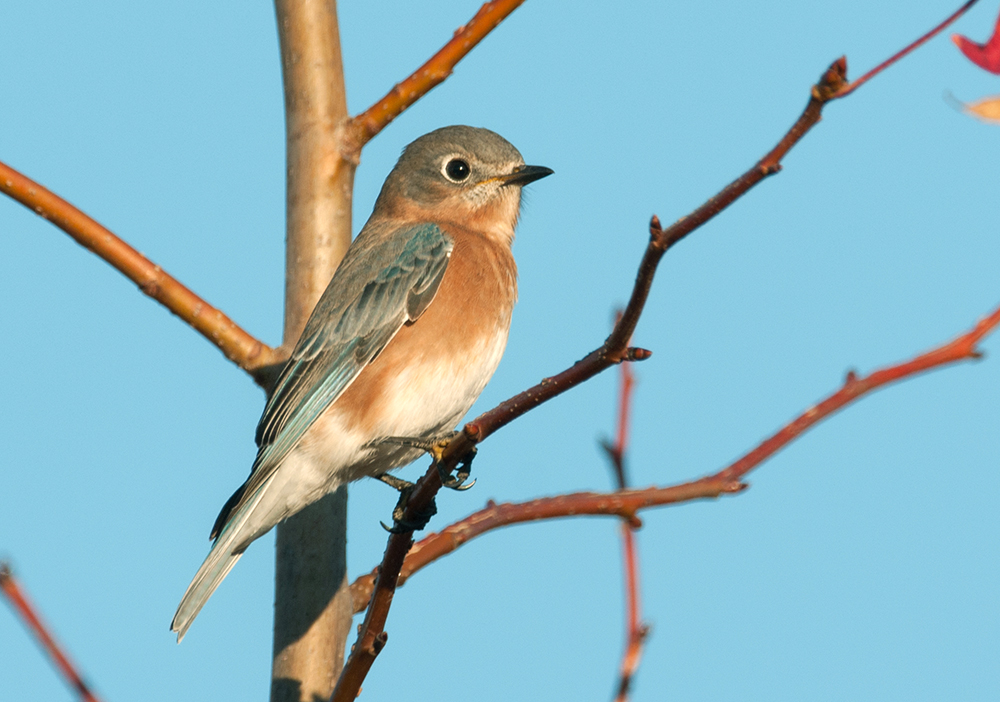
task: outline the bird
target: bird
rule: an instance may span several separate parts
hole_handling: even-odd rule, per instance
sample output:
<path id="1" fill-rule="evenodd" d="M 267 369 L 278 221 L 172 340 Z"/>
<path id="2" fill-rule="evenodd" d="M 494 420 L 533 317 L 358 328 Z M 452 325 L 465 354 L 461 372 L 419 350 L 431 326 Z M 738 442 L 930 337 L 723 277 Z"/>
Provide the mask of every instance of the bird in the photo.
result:
<path id="1" fill-rule="evenodd" d="M 517 271 L 511 248 L 520 212 L 522 187 L 554 172 L 547 167 L 526 165 L 519 151 L 503 137 L 488 129 L 456 125 L 433 130 L 408 144 L 382 186 L 371 215 L 348 250 L 310 316 L 291 355 L 275 381 L 256 430 L 258 451 L 248 479 L 224 505 L 211 531 L 212 548 L 184 594 L 170 626 L 180 643 L 198 613 L 250 544 L 282 521 L 345 484 L 367 476 L 380 477 L 417 459 L 427 445 L 453 430 L 489 382 L 504 352 L 517 293 Z"/>

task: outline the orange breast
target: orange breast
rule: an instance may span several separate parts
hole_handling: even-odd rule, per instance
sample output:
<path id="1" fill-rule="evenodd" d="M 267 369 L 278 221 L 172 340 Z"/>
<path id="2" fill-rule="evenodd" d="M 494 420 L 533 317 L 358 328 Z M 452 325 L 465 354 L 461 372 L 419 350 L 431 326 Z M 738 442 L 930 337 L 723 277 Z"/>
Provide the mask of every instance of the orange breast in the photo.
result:
<path id="1" fill-rule="evenodd" d="M 427 412 L 441 414 L 458 413 L 458 417 L 426 417 L 429 423 L 457 421 L 472 403 L 495 368 L 506 339 L 516 295 L 516 265 L 508 246 L 458 226 L 445 226 L 455 244 L 448 266 L 434 301 L 417 321 L 403 327 L 372 364 L 365 368 L 333 407 L 348 428 L 370 436 L 396 431 L 394 424 L 410 425 L 411 421 L 398 419 L 399 408 L 394 405 L 402 402 L 425 407 Z M 437 397 L 428 395 L 436 392 L 442 393 Z"/>

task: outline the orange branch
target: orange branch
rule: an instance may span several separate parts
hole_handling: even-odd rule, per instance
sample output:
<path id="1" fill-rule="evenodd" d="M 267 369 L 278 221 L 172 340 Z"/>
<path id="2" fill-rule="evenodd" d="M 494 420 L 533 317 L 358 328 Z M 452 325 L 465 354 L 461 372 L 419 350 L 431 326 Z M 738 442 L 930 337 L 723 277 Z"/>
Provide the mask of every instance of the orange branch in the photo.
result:
<path id="1" fill-rule="evenodd" d="M 29 630 L 35 637 L 40 645 L 69 684 L 85 702 L 99 702 L 99 699 L 89 688 L 54 638 L 14 577 L 7 563 L 0 563 L 0 590 Z"/>
<path id="2" fill-rule="evenodd" d="M 63 230 L 79 243 L 107 262 L 135 283 L 143 293 L 159 302 L 219 348 L 227 358 L 249 373 L 259 382 L 267 366 L 278 361 L 276 352 L 243 330 L 219 310 L 209 304 L 109 230 L 68 202 L 0 161 L 0 191 Z"/>
<path id="3" fill-rule="evenodd" d="M 933 369 L 961 361 L 980 358 L 976 345 L 1000 324 L 1000 306 L 970 330 L 949 342 L 907 361 L 879 369 L 862 378 L 851 372 L 840 389 L 800 415 L 738 460 L 716 473 L 696 480 L 671 486 L 624 490 L 610 493 L 583 492 L 538 499 L 522 503 L 488 503 L 486 507 L 436 533 L 432 533 L 415 544 L 403 564 L 398 580 L 401 585 L 416 572 L 482 534 L 509 525 L 549 519 L 594 515 L 617 516 L 629 519 L 633 526 L 642 525 L 636 514 L 639 510 L 738 493 L 747 487 L 740 479 L 814 425 L 861 397 L 881 387 Z M 375 570 L 354 581 L 351 587 L 356 611 L 361 611 L 367 606 L 373 587 Z"/>
<path id="4" fill-rule="evenodd" d="M 447 78 L 459 61 L 463 58 L 502 21 L 524 2 L 524 0 L 492 0 L 485 3 L 467 24 L 455 31 L 453 38 L 441 49 L 411 75 L 398 84 L 380 100 L 362 113 L 348 121 L 345 143 L 345 152 L 356 153 L 370 140 L 410 106 Z"/>

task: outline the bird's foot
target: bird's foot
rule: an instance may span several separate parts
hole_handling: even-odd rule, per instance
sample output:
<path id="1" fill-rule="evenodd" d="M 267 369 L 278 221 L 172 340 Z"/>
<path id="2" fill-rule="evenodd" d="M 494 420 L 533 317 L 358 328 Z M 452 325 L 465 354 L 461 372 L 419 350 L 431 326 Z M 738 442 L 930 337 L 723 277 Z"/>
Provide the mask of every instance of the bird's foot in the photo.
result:
<path id="1" fill-rule="evenodd" d="M 447 488 L 459 491 L 467 490 L 475 484 L 475 480 L 466 484 L 471 472 L 472 462 L 477 452 L 475 447 L 461 460 L 454 475 L 442 468 L 442 460 L 444 451 L 452 440 L 461 432 L 453 431 L 429 439 L 406 437 L 386 437 L 383 441 L 390 443 L 394 443 L 422 450 L 430 455 L 438 469 L 439 477 L 443 486 Z"/>
<path id="2" fill-rule="evenodd" d="M 395 534 L 422 530 L 427 524 L 436 512 L 436 505 L 433 499 L 426 509 L 408 520 L 404 518 L 410 495 L 415 487 L 414 483 L 405 480 L 388 474 L 384 473 L 375 477 L 381 481 L 399 491 L 400 495 L 396 505 L 393 510 L 393 526 L 389 527 L 383 523 L 381 524 L 386 531 Z"/>

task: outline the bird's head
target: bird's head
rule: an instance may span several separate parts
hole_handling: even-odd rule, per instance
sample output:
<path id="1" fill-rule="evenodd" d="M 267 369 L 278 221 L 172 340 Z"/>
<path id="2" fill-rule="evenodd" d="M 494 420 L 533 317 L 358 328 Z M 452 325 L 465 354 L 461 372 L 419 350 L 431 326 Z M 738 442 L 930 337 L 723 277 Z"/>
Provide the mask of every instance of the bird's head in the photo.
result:
<path id="1" fill-rule="evenodd" d="M 418 138 L 406 147 L 395 167 L 386 180 L 375 206 L 375 215 L 414 217 L 441 222 L 455 222 L 508 243 L 512 240 L 519 213 L 522 186 L 553 173 L 549 168 L 525 165 L 523 158 L 515 147 L 499 135 L 486 129 L 463 126 L 450 126 L 436 130 Z"/>

